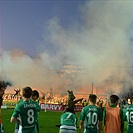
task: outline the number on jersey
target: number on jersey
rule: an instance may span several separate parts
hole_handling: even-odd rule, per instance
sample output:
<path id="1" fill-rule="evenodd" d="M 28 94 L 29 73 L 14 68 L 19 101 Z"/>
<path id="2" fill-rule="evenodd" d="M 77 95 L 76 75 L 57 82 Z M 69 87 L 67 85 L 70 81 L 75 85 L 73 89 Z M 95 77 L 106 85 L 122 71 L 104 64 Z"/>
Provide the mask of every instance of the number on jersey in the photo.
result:
<path id="1" fill-rule="evenodd" d="M 28 123 L 31 124 L 34 122 L 34 111 L 31 109 L 30 108 L 27 112 L 28 117 L 27 120 Z"/>
<path id="2" fill-rule="evenodd" d="M 127 115 L 127 119 L 128 123 L 133 124 L 133 111 L 129 111 L 125 114 Z"/>
<path id="3" fill-rule="evenodd" d="M 92 126 L 90 125 L 95 126 L 97 124 L 98 118 L 97 113 L 95 112 L 89 112 L 87 116 L 88 116 L 88 126 Z"/>

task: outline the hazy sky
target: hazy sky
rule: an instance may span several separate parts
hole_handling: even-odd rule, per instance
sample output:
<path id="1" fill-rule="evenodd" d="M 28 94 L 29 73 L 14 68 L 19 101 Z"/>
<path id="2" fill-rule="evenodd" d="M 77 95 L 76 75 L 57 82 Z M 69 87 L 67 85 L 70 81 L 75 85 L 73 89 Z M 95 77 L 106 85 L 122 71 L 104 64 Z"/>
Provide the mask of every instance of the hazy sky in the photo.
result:
<path id="1" fill-rule="evenodd" d="M 126 1 L 98 0 L 100 1 L 92 0 L 88 1 L 82 0 L 47 0 L 42 1 L 34 0 L 29 1 L 23 0 L 5 1 L 0 1 L 0 42 L 2 50 L 1 67 L 2 78 L 10 80 L 14 83 L 15 86 L 21 86 L 30 85 L 34 87 L 43 88 L 44 90 L 54 86 L 57 90 L 62 89 L 65 78 L 59 77 L 58 72 L 55 68 L 59 68 L 64 64 L 84 65 L 86 75 L 70 77 L 73 83 L 71 86 L 79 90 L 84 89 L 90 90 L 89 86 L 93 82 L 95 86 L 99 87 L 99 89 L 106 88 L 106 90 L 111 90 L 119 93 L 121 89 L 126 86 L 126 89 L 130 88 L 132 84 L 131 76 L 132 72 L 132 21 L 133 19 L 132 1 Z"/>
<path id="2" fill-rule="evenodd" d="M 43 40 L 43 35 L 45 36 L 44 30 L 47 28 L 47 24 L 49 20 L 55 17 L 56 17 L 60 20 L 60 24 L 65 28 L 68 28 L 73 22 L 74 21 L 81 21 L 80 13 L 79 10 L 79 6 L 81 6 L 84 2 L 84 0 L 42 0 L 44 1 L 36 0 L 12 0 L 5 1 L 7 0 L 2 1 L 0 0 L 0 17 L 1 29 L 0 33 L 1 37 L 1 41 L 2 49 L 7 50 L 13 49 L 14 48 L 18 48 L 24 50 L 27 54 L 31 56 L 35 56 L 39 51 L 39 48 L 40 44 Z M 47 43 L 46 44 L 45 48 L 49 47 L 47 48 L 53 49 L 52 48 L 51 44 Z"/>

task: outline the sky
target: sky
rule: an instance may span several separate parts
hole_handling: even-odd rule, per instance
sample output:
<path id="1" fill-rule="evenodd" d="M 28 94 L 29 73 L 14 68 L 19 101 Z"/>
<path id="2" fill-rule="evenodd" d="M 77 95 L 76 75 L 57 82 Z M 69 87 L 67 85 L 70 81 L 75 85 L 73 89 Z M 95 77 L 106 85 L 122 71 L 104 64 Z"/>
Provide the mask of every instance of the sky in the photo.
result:
<path id="1" fill-rule="evenodd" d="M 29 55 L 33 57 L 39 52 L 38 44 L 39 46 L 42 41 L 43 41 L 43 37 L 44 31 L 49 20 L 55 18 L 59 18 L 60 20 L 61 25 L 66 28 L 71 24 L 72 24 L 74 19 L 78 21 L 79 20 L 80 22 L 81 18 L 79 17 L 79 13 L 78 9 L 80 5 L 80 4 L 84 3 L 84 0 L 74 1 L 76 0 L 68 1 L 70 0 L 56 1 L 58 0 L 52 1 L 54 0 L 46 1 L 28 1 L 20 0 L 18 1 L 12 1 L 2 2 L 1 0 L 1 38 L 2 48 L 5 50 L 9 50 L 14 48 L 18 48 L 23 50 Z M 51 46 L 47 46 L 45 47 L 50 47 L 51 50 Z M 31 48 L 32 45 L 32 50 Z"/>
<path id="2" fill-rule="evenodd" d="M 104 87 L 107 91 L 111 90 L 116 93 L 119 93 L 125 87 L 127 91 L 132 85 L 132 34 L 132 1 L 126 1 L 98 0 L 100 1 L 92 0 L 88 1 L 84 0 L 46 0 L 42 1 L 38 0 L 16 0 L 12 1 L 6 0 L 0 0 L 0 35 L 1 57 L 1 79 L 12 81 L 15 87 L 31 86 L 46 91 L 52 88 L 57 91 L 61 90 L 65 91 L 64 86 L 65 77 L 60 77 L 58 73 L 61 68 L 64 64 L 75 65 L 83 65 L 85 70 L 85 75 L 77 75 L 66 77 L 71 79 L 72 81 L 71 87 L 74 88 L 74 91 L 88 90 L 88 94 L 90 92 L 92 83 L 100 90 Z"/>

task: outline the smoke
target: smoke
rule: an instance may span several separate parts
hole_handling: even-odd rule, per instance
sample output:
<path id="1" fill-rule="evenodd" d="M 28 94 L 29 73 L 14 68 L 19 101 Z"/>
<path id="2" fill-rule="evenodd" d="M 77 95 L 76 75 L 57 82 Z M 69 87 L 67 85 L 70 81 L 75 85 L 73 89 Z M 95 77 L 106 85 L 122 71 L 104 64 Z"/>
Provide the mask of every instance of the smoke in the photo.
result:
<path id="1" fill-rule="evenodd" d="M 18 87 L 29 86 L 35 87 L 40 89 L 44 91 L 49 90 L 49 88 L 54 88 L 54 90 L 64 90 L 64 81 L 68 78 L 72 80 L 71 88 L 72 86 L 75 91 L 79 91 L 86 90 L 90 93 L 92 88 L 91 87 L 92 83 L 99 94 L 101 90 L 102 91 L 107 91 L 109 94 L 110 88 L 112 92 L 119 93 L 123 89 L 128 89 L 131 87 L 132 81 L 131 77 L 132 69 L 131 33 L 132 21 L 132 6 L 131 2 L 96 1 L 86 1 L 83 5 L 79 5 L 79 9 L 81 14 L 79 14 L 80 22 L 73 20 L 72 24 L 65 28 L 61 25 L 59 18 L 55 17 L 48 21 L 44 26 L 44 32 L 43 37 L 44 41 L 39 45 L 38 50 L 39 50 L 38 55 L 34 59 L 30 57 L 20 50 L 6 51 L 3 52 L 2 59 L 3 69 L 2 67 L 3 78 L 10 80 Z M 77 65 L 83 66 L 85 73 L 81 74 L 60 74 L 60 70 L 64 64 L 68 64 Z"/>

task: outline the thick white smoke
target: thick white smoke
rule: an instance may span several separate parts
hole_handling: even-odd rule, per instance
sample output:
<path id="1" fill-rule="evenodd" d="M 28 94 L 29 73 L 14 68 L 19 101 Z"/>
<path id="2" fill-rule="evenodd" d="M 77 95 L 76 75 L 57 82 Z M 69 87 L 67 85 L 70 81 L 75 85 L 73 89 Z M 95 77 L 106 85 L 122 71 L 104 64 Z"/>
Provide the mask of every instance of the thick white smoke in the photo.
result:
<path id="1" fill-rule="evenodd" d="M 59 71 L 61 67 L 65 64 L 80 65 L 84 66 L 85 73 L 81 75 L 75 75 L 70 77 L 73 83 L 73 87 L 79 91 L 82 89 L 88 90 L 88 94 L 91 90 L 91 84 L 93 83 L 94 87 L 99 90 L 103 90 L 103 88 L 108 91 L 110 89 L 114 92 L 119 93 L 124 86 L 127 89 L 131 87 L 132 79 L 131 80 L 132 66 L 132 52 L 131 48 L 132 42 L 131 43 L 132 17 L 132 6 L 131 2 L 109 1 L 87 1 L 83 5 L 79 5 L 79 10 L 82 12 L 79 15 L 82 21 L 77 23 L 74 19 L 73 24 L 65 28 L 60 24 L 59 18 L 51 18 L 44 27 L 44 41 L 40 44 L 39 48 L 41 49 L 39 53 L 35 59 L 30 57 L 21 51 L 18 52 L 14 51 L 4 51 L 2 55 L 2 72 L 3 78 L 10 80 L 14 83 L 15 86 L 22 87 L 27 85 L 41 89 L 44 91 L 49 89 L 53 87 L 57 90 L 61 90 L 63 87 L 64 77 L 59 76 Z M 50 45 L 52 49 L 52 53 L 47 46 Z"/>

